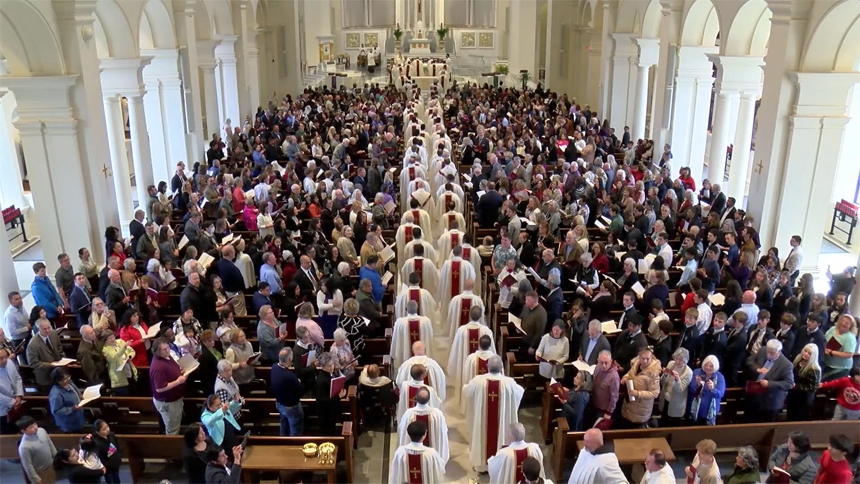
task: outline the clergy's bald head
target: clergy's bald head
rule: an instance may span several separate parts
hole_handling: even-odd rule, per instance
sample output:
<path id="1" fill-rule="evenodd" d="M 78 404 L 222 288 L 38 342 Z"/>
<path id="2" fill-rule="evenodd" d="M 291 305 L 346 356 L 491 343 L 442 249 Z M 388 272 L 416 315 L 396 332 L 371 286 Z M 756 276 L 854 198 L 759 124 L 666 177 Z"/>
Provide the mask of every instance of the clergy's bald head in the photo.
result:
<path id="1" fill-rule="evenodd" d="M 411 442 L 414 443 L 420 443 L 425 438 L 427 431 L 427 425 L 422 421 L 417 420 L 412 422 L 408 425 L 406 430 Z"/>
<path id="2" fill-rule="evenodd" d="M 586 431 L 584 437 L 584 447 L 588 452 L 593 453 L 604 444 L 602 432 L 600 429 L 593 428 Z"/>
<path id="3" fill-rule="evenodd" d="M 484 335 L 480 337 L 479 342 L 479 346 L 482 351 L 489 351 L 492 344 L 492 341 L 489 335 Z"/>
<path id="4" fill-rule="evenodd" d="M 410 371 L 410 375 L 414 381 L 420 381 L 424 379 L 426 371 L 425 366 L 420 364 L 416 364 L 411 367 Z"/>
<path id="5" fill-rule="evenodd" d="M 523 424 L 519 423 L 512 423 L 509 427 L 509 435 L 511 439 L 511 442 L 517 442 L 525 440 L 526 433 Z"/>
<path id="6" fill-rule="evenodd" d="M 472 291 L 474 287 L 474 279 L 468 278 L 464 281 L 463 287 L 465 291 Z"/>
<path id="7" fill-rule="evenodd" d="M 407 212 L 404 217 L 404 219 L 405 223 L 414 224 L 414 217 L 412 213 L 411 212 Z"/>
<path id="8" fill-rule="evenodd" d="M 452 249 L 452 250 L 453 255 L 456 257 L 462 257 L 462 248 L 459 244 Z"/>
<path id="9" fill-rule="evenodd" d="M 408 315 L 413 315 L 417 314 L 418 310 L 418 303 L 413 300 L 409 300 L 406 305 L 406 310 Z M 411 284 L 411 279 L 410 282 Z"/>
<path id="10" fill-rule="evenodd" d="M 469 313 L 470 319 L 470 321 L 475 322 L 481 321 L 480 320 L 483 315 L 483 309 L 479 306 L 475 305 L 473 306 L 472 306 Z"/>
<path id="11" fill-rule="evenodd" d="M 497 355 L 492 355 L 488 360 L 487 366 L 489 373 L 496 374 L 501 373 L 503 366 L 503 362 L 501 358 Z"/>
<path id="12" fill-rule="evenodd" d="M 418 404 L 427 405 L 430 400 L 430 390 L 426 387 L 421 387 L 416 393 L 415 399 Z"/>
<path id="13" fill-rule="evenodd" d="M 412 344 L 412 350 L 413 356 L 425 356 L 426 354 L 426 348 L 425 344 L 421 341 L 417 341 Z"/>
<path id="14" fill-rule="evenodd" d="M 417 272 L 413 272 L 409 274 L 408 279 L 409 285 L 414 286 L 416 286 L 420 284 L 420 274 Z M 407 310 L 408 308 L 408 303 L 407 305 Z M 417 312 L 417 307 L 416 310 Z"/>

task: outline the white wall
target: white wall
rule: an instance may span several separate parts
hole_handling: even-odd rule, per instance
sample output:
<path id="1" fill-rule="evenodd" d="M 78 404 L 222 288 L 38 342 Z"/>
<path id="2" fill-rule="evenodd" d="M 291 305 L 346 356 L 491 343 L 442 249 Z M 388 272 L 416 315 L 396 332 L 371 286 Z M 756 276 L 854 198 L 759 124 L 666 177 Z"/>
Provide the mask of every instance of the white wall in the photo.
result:
<path id="1" fill-rule="evenodd" d="M 860 153 L 860 83 L 854 86 L 853 96 L 849 106 L 849 114 L 851 118 L 845 128 L 846 132 L 839 160 L 834 188 L 830 200 L 836 202 L 842 199 L 853 201 L 860 173 L 860 162 L 858 162 L 858 153 Z"/>

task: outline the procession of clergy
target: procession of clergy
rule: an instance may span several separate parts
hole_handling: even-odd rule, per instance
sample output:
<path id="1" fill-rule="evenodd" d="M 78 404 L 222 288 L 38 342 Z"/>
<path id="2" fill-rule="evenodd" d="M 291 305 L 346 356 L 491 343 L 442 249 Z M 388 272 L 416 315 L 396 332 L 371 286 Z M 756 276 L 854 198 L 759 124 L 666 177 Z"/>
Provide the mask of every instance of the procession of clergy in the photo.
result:
<path id="1" fill-rule="evenodd" d="M 525 429 L 518 421 L 518 409 L 525 390 L 511 378 L 503 375 L 503 360 L 497 355 L 492 330 L 486 326 L 484 302 L 472 290 L 480 285 L 481 258 L 469 235 L 464 232 L 464 193 L 458 179 L 458 170 L 450 159 L 451 142 L 442 125 L 433 123 L 439 109 L 435 99 L 431 99 L 426 109 L 420 99 L 405 114 L 405 134 L 419 133 L 408 140 L 400 178 L 402 219 L 396 233 L 396 254 L 400 267 L 391 350 L 399 394 L 397 414 L 400 447 L 393 456 L 389 474 L 389 484 L 448 482 L 444 475 L 449 456 L 448 429 L 442 406 L 446 399 L 457 403 L 468 423 L 469 460 L 475 472 L 489 473 L 491 483 L 544 482 L 543 456 L 538 444 L 525 442 Z M 434 341 L 437 337 L 450 351 L 445 370 L 433 357 L 444 349 Z M 428 154 L 425 146 L 438 147 L 435 153 Z M 421 122 L 433 133 L 420 132 Z M 454 390 L 452 395 L 446 390 L 449 382 Z"/>

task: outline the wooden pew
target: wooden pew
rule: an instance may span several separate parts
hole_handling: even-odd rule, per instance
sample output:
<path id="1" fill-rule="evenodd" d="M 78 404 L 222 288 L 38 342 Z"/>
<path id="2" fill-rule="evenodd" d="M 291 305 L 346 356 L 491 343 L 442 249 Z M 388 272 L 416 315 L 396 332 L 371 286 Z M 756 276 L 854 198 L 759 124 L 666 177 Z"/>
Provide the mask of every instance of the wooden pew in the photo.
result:
<path id="1" fill-rule="evenodd" d="M 121 454 L 130 467 L 133 484 L 152 482 L 152 477 L 144 478 L 146 460 L 177 461 L 183 454 L 185 445 L 182 436 L 121 434 L 116 434 Z M 251 435 L 248 440 L 249 446 L 266 446 L 270 445 L 287 446 L 301 446 L 307 443 L 314 443 L 318 445 L 325 442 L 332 442 L 337 448 L 337 463 L 343 463 L 343 482 L 354 483 L 354 437 L 351 422 L 345 422 L 340 436 L 316 436 L 284 437 Z M 0 436 L 0 456 L 4 459 L 17 459 L 19 435 Z M 81 434 L 52 434 L 51 438 L 57 448 L 67 448 L 78 447 Z"/>
<path id="2" fill-rule="evenodd" d="M 845 422 L 833 421 L 813 421 L 811 422 L 794 422 L 739 424 L 708 426 L 623 430 L 612 430 L 603 432 L 604 441 L 608 442 L 617 439 L 656 438 L 665 437 L 674 453 L 694 452 L 696 444 L 703 439 L 712 439 L 718 444 L 718 452 L 734 452 L 741 446 L 749 445 L 755 448 L 758 453 L 761 465 L 764 466 L 774 446 L 783 443 L 791 431 L 801 431 L 810 437 L 810 441 L 816 449 L 826 445 L 829 435 L 837 433 L 846 434 L 855 444 L 860 443 L 860 425 L 845 425 Z M 562 478 L 567 459 L 575 458 L 578 453 L 577 442 L 584 439 L 584 432 L 569 432 L 566 418 L 560 418 L 553 437 L 552 466 L 557 480 Z"/>

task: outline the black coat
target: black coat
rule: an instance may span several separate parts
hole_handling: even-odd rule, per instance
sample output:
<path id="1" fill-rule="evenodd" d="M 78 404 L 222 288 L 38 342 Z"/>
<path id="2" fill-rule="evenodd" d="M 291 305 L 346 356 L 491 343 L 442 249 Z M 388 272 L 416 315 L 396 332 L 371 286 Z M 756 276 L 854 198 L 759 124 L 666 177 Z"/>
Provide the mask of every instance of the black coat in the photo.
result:
<path id="1" fill-rule="evenodd" d="M 823 363 L 823 359 L 825 346 L 825 336 L 821 329 L 819 328 L 811 334 L 806 328 L 802 328 L 795 334 L 794 355 L 798 354 L 802 351 L 803 347 L 810 343 L 818 345 L 819 353 L 819 363 Z"/>
<path id="2" fill-rule="evenodd" d="M 699 352 L 696 359 L 703 361 L 706 356 L 710 355 L 714 355 L 718 360 L 722 362 L 725 356 L 727 349 L 727 341 L 728 335 L 725 330 L 715 334 L 713 330 L 713 326 L 711 326 L 706 333 L 700 336 Z"/>
<path id="3" fill-rule="evenodd" d="M 654 344 L 653 349 L 654 356 L 660 361 L 662 366 L 665 368 L 672 359 L 672 344 L 671 337 L 667 337 L 662 340 Z"/>
<path id="4" fill-rule="evenodd" d="M 789 330 L 783 333 L 776 333 L 778 334 L 774 337 L 783 344 L 782 352 L 785 356 L 791 360 L 793 360 L 794 356 L 795 334 L 793 329 L 789 329 Z"/>
<path id="5" fill-rule="evenodd" d="M 492 190 L 484 194 L 477 203 L 475 207 L 479 222 L 481 228 L 494 228 L 494 223 L 498 220 L 499 211 L 504 202 L 501 195 L 494 190 Z"/>
<path id="6" fill-rule="evenodd" d="M 625 374 L 629 371 L 631 362 L 638 354 L 640 350 L 648 346 L 647 340 L 644 334 L 640 330 L 635 336 L 631 336 L 628 330 L 624 330 L 618 337 L 615 344 L 613 355 L 617 363 L 621 365 Z"/>

